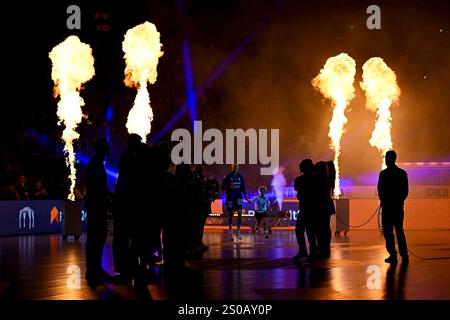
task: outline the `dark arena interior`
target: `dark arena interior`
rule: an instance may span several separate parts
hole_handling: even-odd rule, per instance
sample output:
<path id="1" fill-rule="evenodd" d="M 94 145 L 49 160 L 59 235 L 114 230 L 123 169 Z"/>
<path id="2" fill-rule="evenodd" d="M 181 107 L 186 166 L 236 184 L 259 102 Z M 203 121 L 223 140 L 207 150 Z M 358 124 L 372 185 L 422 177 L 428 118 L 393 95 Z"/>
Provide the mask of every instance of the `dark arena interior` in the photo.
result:
<path id="1" fill-rule="evenodd" d="M 386 302 L 383 307 L 401 308 L 394 303 L 421 300 L 450 301 L 450 90 L 450 0 L 359 1 L 355 0 L 137 0 L 17 1 L 5 1 L 1 22 L 4 79 L 0 123 L 0 303 L 19 300 L 95 300 L 143 302 L 146 308 L 160 308 L 181 319 L 250 316 L 278 319 L 278 313 L 297 309 L 294 303 L 320 303 L 309 306 L 315 309 L 336 299 L 344 303 Z M 419 305 L 407 304 L 402 308 L 412 310 Z M 207 308 L 219 305 L 227 311 Z"/>

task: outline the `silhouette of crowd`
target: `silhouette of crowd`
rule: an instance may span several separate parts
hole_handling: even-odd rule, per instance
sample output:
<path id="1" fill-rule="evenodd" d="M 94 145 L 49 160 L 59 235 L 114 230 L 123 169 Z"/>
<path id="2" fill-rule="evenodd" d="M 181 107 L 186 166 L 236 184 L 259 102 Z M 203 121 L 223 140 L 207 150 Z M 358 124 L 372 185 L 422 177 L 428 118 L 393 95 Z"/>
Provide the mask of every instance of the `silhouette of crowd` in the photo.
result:
<path id="1" fill-rule="evenodd" d="M 299 201 L 299 213 L 296 224 L 296 235 L 299 248 L 299 253 L 292 258 L 298 260 L 304 257 L 312 259 L 330 257 L 330 245 L 331 239 L 330 216 L 336 213 L 332 196 L 335 186 L 336 171 L 332 161 L 325 162 L 321 161 L 315 164 L 309 159 L 305 159 L 300 163 L 299 167 L 302 174 L 294 180 L 294 188 L 297 193 L 297 197 Z M 306 247 L 305 230 L 308 239 L 309 247 L 309 255 Z"/>
<path id="2" fill-rule="evenodd" d="M 170 155 L 170 146 L 166 141 L 153 146 L 143 142 L 138 134 L 129 134 L 127 146 L 119 161 L 117 182 L 113 201 L 109 196 L 104 161 L 109 152 L 109 145 L 105 137 L 94 141 L 95 156 L 89 161 L 86 172 L 86 187 L 85 204 L 88 214 L 86 252 L 86 279 L 91 286 L 108 280 L 146 290 L 147 284 L 157 278 L 155 268 L 163 262 L 163 273 L 169 277 L 178 275 L 185 270 L 186 259 L 200 258 L 208 248 L 203 242 L 203 233 L 206 221 L 211 212 L 211 203 L 219 196 L 219 183 L 215 180 L 207 179 L 203 168 L 199 166 L 193 168 L 188 164 L 173 165 Z M 293 259 L 298 260 L 306 257 L 312 260 L 329 258 L 331 238 L 330 218 L 336 211 L 332 196 L 335 188 L 336 170 L 333 161 L 320 161 L 315 164 L 309 159 L 304 159 L 299 166 L 301 175 L 294 179 L 294 186 L 299 202 L 299 211 L 295 229 L 299 250 Z M 386 154 L 387 169 L 381 171 L 378 187 L 383 215 L 383 226 L 387 249 L 391 256 L 385 261 L 394 264 L 397 260 L 393 231 L 396 230 L 400 253 L 404 261 L 408 259 L 406 241 L 403 230 L 403 205 L 408 193 L 407 173 L 395 165 L 396 153 L 392 151 Z M 237 212 L 237 240 L 242 239 L 240 231 L 243 199 L 254 204 L 258 215 L 258 227 L 262 226 L 262 220 L 266 215 L 270 202 L 265 196 L 266 187 L 261 187 L 259 196 L 251 201 L 247 196 L 244 178 L 238 171 L 239 165 L 233 164 L 230 173 L 222 180 L 221 189 L 227 194 L 226 204 L 230 240 L 234 241 L 232 222 L 233 214 Z M 113 224 L 113 251 L 114 271 L 119 274 L 113 278 L 102 267 L 103 246 L 107 238 L 107 210 L 112 208 Z M 306 245 L 305 232 L 309 243 L 309 253 Z"/>
<path id="3" fill-rule="evenodd" d="M 16 184 L 14 188 L 14 200 L 42 200 L 47 199 L 48 195 L 46 188 L 43 185 L 41 179 L 37 178 L 34 180 L 34 184 L 30 187 L 27 182 L 26 176 L 22 174 L 18 177 Z"/>
<path id="4" fill-rule="evenodd" d="M 117 182 L 112 206 L 113 226 L 113 251 L 114 271 L 121 274 L 113 279 L 101 267 L 101 251 L 94 248 L 102 248 L 105 241 L 107 228 L 106 215 L 107 206 L 106 175 L 103 162 L 108 150 L 106 139 L 96 140 L 94 147 L 96 154 L 89 163 L 87 168 L 86 205 L 88 216 L 87 243 L 86 247 L 87 269 L 86 277 L 89 283 L 93 285 L 105 281 L 114 281 L 118 283 L 129 284 L 134 283 L 135 288 L 144 287 L 154 278 L 154 267 L 164 259 L 164 271 L 167 275 L 176 274 L 184 268 L 186 259 L 199 257 L 209 248 L 203 242 L 203 230 L 210 211 L 210 203 L 218 197 L 218 185 L 217 181 L 207 179 L 201 167 L 192 168 L 187 164 L 173 165 L 170 156 L 170 145 L 165 142 L 155 145 L 144 144 L 138 134 L 129 134 L 127 146 L 119 161 Z M 95 262 L 91 268 L 91 260 Z"/>

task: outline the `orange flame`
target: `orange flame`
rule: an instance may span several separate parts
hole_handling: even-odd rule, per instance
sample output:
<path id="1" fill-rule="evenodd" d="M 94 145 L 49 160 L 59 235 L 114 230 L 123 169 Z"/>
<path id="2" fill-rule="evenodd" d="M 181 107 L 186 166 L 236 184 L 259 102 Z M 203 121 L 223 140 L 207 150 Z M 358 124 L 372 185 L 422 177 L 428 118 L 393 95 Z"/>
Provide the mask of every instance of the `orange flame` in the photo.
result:
<path id="1" fill-rule="evenodd" d="M 379 150 L 383 157 L 385 153 L 393 148 L 391 133 L 391 124 L 392 118 L 390 109 L 392 104 L 398 103 L 400 93 L 400 89 L 397 84 L 397 80 L 394 71 L 387 66 L 383 59 L 378 57 L 373 57 L 366 61 L 362 68 L 363 70 L 363 81 L 359 83 L 361 87 L 365 92 L 367 101 L 366 106 L 368 109 L 377 113 L 377 118 L 373 132 L 369 142 L 371 146 L 375 147 Z M 385 167 L 384 160 L 381 168 Z"/>
<path id="2" fill-rule="evenodd" d="M 324 97 L 332 101 L 333 113 L 332 119 L 329 125 L 329 136 L 331 139 L 330 147 L 335 153 L 334 161 L 336 168 L 336 179 L 334 195 L 338 199 L 341 193 L 340 189 L 339 170 L 339 159 L 341 148 L 341 140 L 345 126 L 348 120 L 345 114 L 348 105 L 355 95 L 355 90 L 353 85 L 356 72 L 356 65 L 355 60 L 345 53 L 342 53 L 336 56 L 328 58 L 323 68 L 317 76 L 311 81 L 314 88 L 322 93 Z"/>
<path id="3" fill-rule="evenodd" d="M 75 161 L 75 153 L 73 147 L 73 142 L 79 138 L 79 134 L 76 130 L 77 126 L 81 122 L 83 115 L 81 107 L 84 106 L 84 101 L 81 97 L 79 92 L 83 83 L 87 82 L 95 75 L 94 64 L 94 59 L 92 55 L 92 50 L 88 44 L 82 43 L 78 37 L 74 36 L 70 36 L 53 48 L 49 55 L 52 62 L 52 73 L 51 75 L 55 85 L 54 90 L 55 97 L 61 96 L 58 104 L 57 115 L 59 119 L 58 125 L 64 124 L 62 139 L 65 143 L 64 148 L 66 155 L 66 164 L 70 169 L 70 173 L 69 177 L 71 182 L 68 198 L 70 200 L 76 200 L 73 191 L 75 185 L 76 176 Z"/>
<path id="4" fill-rule="evenodd" d="M 126 31 L 125 38 L 122 44 L 122 48 L 125 54 L 124 57 L 126 65 L 124 83 L 129 87 L 136 87 L 138 91 L 133 106 L 128 115 L 126 126 L 129 133 L 134 133 L 140 135 L 144 141 L 151 130 L 151 122 L 153 119 L 153 112 L 150 103 L 150 99 L 147 87 L 147 81 L 151 84 L 155 83 L 157 78 L 157 67 L 159 58 L 164 54 L 161 50 L 160 35 L 153 23 L 146 22 Z"/>

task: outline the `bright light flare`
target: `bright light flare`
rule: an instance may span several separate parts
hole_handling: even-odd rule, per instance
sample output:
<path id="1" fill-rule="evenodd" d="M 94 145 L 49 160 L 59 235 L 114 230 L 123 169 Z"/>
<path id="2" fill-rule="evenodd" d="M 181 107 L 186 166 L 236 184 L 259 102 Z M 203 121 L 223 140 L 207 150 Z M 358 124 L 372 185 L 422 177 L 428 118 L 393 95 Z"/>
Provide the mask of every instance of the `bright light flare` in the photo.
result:
<path id="1" fill-rule="evenodd" d="M 362 68 L 363 70 L 363 80 L 360 84 L 361 88 L 365 91 L 366 97 L 366 108 L 376 113 L 377 117 L 372 135 L 369 141 L 370 145 L 377 148 L 380 152 L 383 158 L 382 163 L 382 168 L 385 168 L 384 157 L 385 153 L 393 148 L 391 133 L 391 123 L 392 119 L 391 110 L 391 106 L 398 102 L 401 92 L 397 82 L 396 76 L 393 70 L 389 68 L 382 58 L 374 57 L 366 61 Z"/>
<path id="2" fill-rule="evenodd" d="M 79 138 L 79 134 L 76 130 L 77 126 L 81 122 L 83 115 L 81 107 L 84 106 L 84 101 L 80 95 L 80 91 L 83 84 L 88 81 L 95 75 L 94 64 L 94 60 L 91 47 L 87 44 L 81 42 L 77 36 L 70 36 L 53 48 L 49 55 L 52 62 L 52 71 L 51 76 L 54 83 L 54 97 L 60 97 L 58 104 L 57 115 L 59 120 L 58 125 L 63 124 L 65 127 L 62 134 L 62 139 L 64 142 L 64 151 L 66 155 L 66 164 L 70 169 L 69 177 L 71 182 L 69 192 L 68 199 L 74 201 L 75 197 L 73 191 L 76 182 L 75 153 L 73 147 L 73 142 Z"/>
<path id="3" fill-rule="evenodd" d="M 320 72 L 312 81 L 314 88 L 322 93 L 324 97 L 332 101 L 333 114 L 332 119 L 329 125 L 329 136 L 331 140 L 330 147 L 335 153 L 334 161 L 336 169 L 336 179 L 334 195 L 338 199 L 341 193 L 339 176 L 340 172 L 339 165 L 339 158 L 341 150 L 341 140 L 342 136 L 345 131 L 345 126 L 348 120 L 345 113 L 350 102 L 355 96 L 354 82 L 356 71 L 356 65 L 355 60 L 345 53 L 342 53 L 336 56 L 328 58 L 324 66 Z"/>
<path id="4" fill-rule="evenodd" d="M 157 67 L 159 59 L 163 54 L 161 50 L 162 46 L 160 42 L 160 34 L 153 23 L 145 22 L 136 26 L 127 31 L 122 45 L 126 66 L 124 83 L 129 87 L 134 87 L 138 89 L 136 97 L 133 106 L 128 115 L 126 126 L 129 134 L 134 133 L 140 135 L 144 141 L 151 130 L 151 122 L 153 119 L 153 111 L 150 105 L 150 97 L 147 88 L 147 81 L 151 84 L 155 83 L 157 78 Z"/>

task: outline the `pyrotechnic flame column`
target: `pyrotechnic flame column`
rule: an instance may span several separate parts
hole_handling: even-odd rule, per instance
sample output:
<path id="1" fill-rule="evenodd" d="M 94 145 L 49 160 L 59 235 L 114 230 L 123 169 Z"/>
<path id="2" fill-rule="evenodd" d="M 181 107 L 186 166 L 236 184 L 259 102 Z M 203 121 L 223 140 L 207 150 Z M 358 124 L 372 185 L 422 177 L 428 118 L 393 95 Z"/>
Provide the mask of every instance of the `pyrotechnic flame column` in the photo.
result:
<path id="1" fill-rule="evenodd" d="M 147 88 L 147 83 L 154 84 L 157 78 L 157 67 L 159 59 L 164 53 L 161 51 L 160 34 L 153 23 L 146 22 L 128 30 L 125 35 L 122 45 L 126 65 L 124 82 L 126 86 L 133 87 L 138 89 L 136 97 L 133 106 L 128 115 L 126 126 L 128 133 L 138 134 L 144 141 L 151 130 L 151 122 L 153 119 L 153 111 L 150 105 L 150 97 Z"/>
<path id="2" fill-rule="evenodd" d="M 68 196 L 68 200 L 75 201 L 74 191 L 76 176 L 75 159 L 76 157 L 73 146 L 73 142 L 79 138 L 79 134 L 76 130 L 78 125 L 82 121 L 83 113 L 81 107 L 84 106 L 84 101 L 80 95 L 81 86 L 88 81 L 95 75 L 94 64 L 94 60 L 91 47 L 87 44 L 81 42 L 79 38 L 75 36 L 70 36 L 53 48 L 49 55 L 52 62 L 52 71 L 51 75 L 54 82 L 54 94 L 55 98 L 59 96 L 60 100 L 58 103 L 57 115 L 59 120 L 58 125 L 63 124 L 65 127 L 62 134 L 62 139 L 64 142 L 64 150 L 66 157 L 66 163 L 70 170 L 69 178 L 71 183 Z"/>

